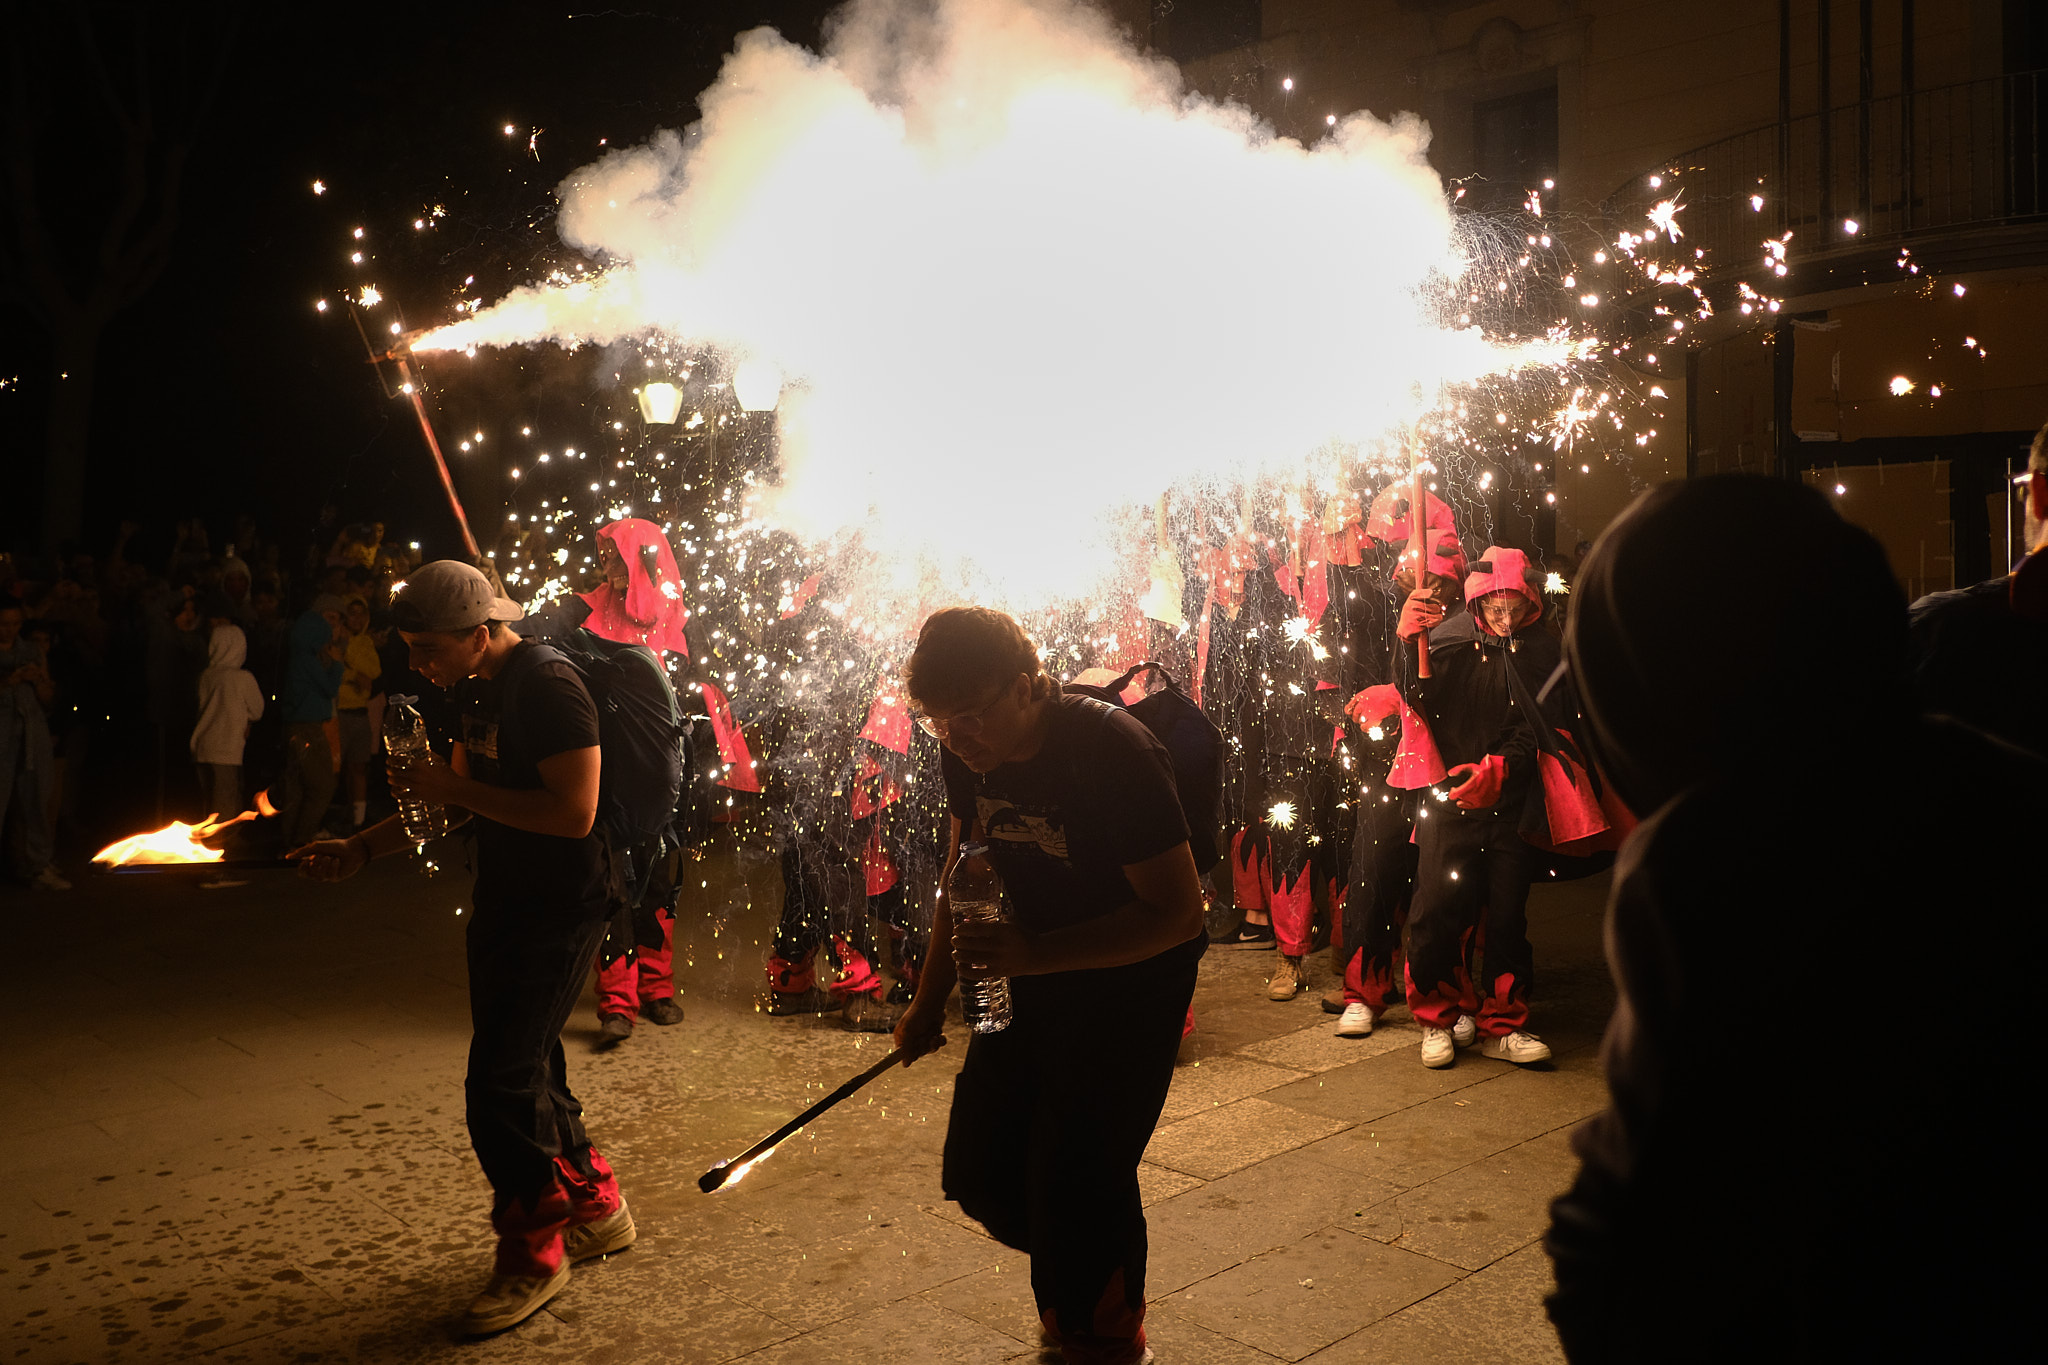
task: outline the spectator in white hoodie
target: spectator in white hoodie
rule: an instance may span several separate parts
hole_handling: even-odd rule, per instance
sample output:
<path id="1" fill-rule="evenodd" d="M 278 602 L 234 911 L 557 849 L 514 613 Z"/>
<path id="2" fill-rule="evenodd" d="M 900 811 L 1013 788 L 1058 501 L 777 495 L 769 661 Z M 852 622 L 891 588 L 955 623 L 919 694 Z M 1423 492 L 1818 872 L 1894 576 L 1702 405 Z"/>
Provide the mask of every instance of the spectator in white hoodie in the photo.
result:
<path id="1" fill-rule="evenodd" d="M 213 814 L 227 819 L 242 812 L 241 771 L 245 742 L 251 726 L 262 717 L 265 701 L 254 675 L 243 667 L 247 652 L 246 635 L 237 624 L 215 625 L 209 640 L 209 664 L 198 679 L 199 717 L 190 741 L 192 753 L 201 770 L 205 793 Z"/>

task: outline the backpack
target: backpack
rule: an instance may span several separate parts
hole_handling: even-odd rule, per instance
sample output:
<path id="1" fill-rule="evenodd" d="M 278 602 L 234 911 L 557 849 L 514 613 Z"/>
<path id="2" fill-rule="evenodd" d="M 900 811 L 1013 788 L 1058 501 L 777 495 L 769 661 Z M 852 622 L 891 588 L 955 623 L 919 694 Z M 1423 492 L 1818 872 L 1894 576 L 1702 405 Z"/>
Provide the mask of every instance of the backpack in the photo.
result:
<path id="1" fill-rule="evenodd" d="M 1064 683 L 1061 690 L 1091 698 L 1107 707 L 1123 708 L 1159 740 L 1168 753 L 1182 810 L 1189 827 L 1189 845 L 1198 875 L 1206 873 L 1222 860 L 1222 791 L 1225 745 L 1220 731 L 1161 664 L 1148 661 L 1137 664 L 1112 683 L 1101 685 Z M 1121 697 L 1122 690 L 1137 676 L 1147 670 L 1157 671 L 1166 686 L 1126 706 Z"/>
<path id="2" fill-rule="evenodd" d="M 539 641 L 568 662 L 585 685 L 597 710 L 602 769 L 596 823 L 610 834 L 614 848 L 627 849 L 663 838 L 675 814 L 687 764 L 687 733 L 670 680 L 655 653 L 644 645 L 613 642 L 580 627 Z"/>

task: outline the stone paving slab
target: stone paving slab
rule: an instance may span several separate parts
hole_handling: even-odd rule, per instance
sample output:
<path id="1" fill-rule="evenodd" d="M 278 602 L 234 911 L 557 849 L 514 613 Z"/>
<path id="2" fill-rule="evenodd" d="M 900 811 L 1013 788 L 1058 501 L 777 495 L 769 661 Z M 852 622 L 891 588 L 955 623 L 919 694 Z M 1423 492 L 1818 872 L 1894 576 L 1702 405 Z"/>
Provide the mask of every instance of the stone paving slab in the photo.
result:
<path id="1" fill-rule="evenodd" d="M 1161 1115 L 1160 1124 L 1170 1124 L 1249 1096 L 1260 1095 L 1301 1077 L 1302 1072 L 1235 1055 L 1223 1055 L 1184 1064 L 1176 1072 L 1173 1085 Z"/>
<path id="2" fill-rule="evenodd" d="M 767 1236 L 726 1248 L 701 1266 L 703 1281 L 732 1298 L 804 1331 L 825 1326 L 857 1312 L 904 1298 L 987 1267 L 994 1259 L 992 1242 L 938 1219 L 903 1219 L 888 1225 L 838 1229 L 825 1239 L 813 1241 Z"/>
<path id="3" fill-rule="evenodd" d="M 1299 1361 L 1371 1323 L 1457 1282 L 1460 1272 L 1438 1261 L 1336 1230 L 1325 1230 L 1245 1261 L 1172 1297 L 1169 1307 L 1175 1315 L 1286 1361 Z"/>
<path id="4" fill-rule="evenodd" d="M 1550 1199 L 1569 1185 L 1578 1167 L 1566 1144 L 1566 1131 L 1561 1129 L 1491 1156 L 1362 1210 L 1345 1228 L 1407 1250 L 1422 1253 L 1467 1271 L 1478 1271 L 1538 1239 L 1548 1225 Z"/>
<path id="5" fill-rule="evenodd" d="M 1159 1127 L 1146 1150 L 1145 1160 L 1209 1181 L 1339 1131 L 1346 1125 L 1342 1121 L 1309 1114 L 1252 1097 L 1201 1112 L 1180 1122 Z"/>
<path id="6" fill-rule="evenodd" d="M 125 1297 L 67 1317 L 41 1319 L 11 1327 L 9 1345 L 15 1359 L 107 1362 L 158 1362 L 265 1337 L 280 1330 L 342 1315 L 346 1308 L 289 1269 L 265 1276 L 203 1276 L 149 1298 Z"/>
<path id="7" fill-rule="evenodd" d="M 1563 1365 L 1564 1354 L 1539 1305 L 1554 1286 L 1549 1263 L 1539 1246 L 1530 1246 L 1400 1311 L 1379 1320 L 1312 1357 L 1316 1365 L 1389 1365 L 1393 1362 L 1454 1362 L 1458 1365 Z"/>
<path id="8" fill-rule="evenodd" d="M 1285 1153 L 1207 1184 L 1148 1209 L 1149 1243 L 1148 1292 L 1155 1297 L 1168 1295 L 1219 1273 L 1251 1256 L 1278 1248 L 1351 1217 L 1354 1211 L 1381 1203 L 1400 1193 L 1395 1186 L 1350 1177 L 1295 1151 Z"/>
<path id="9" fill-rule="evenodd" d="M 1408 1044 L 1265 1092 L 1260 1098 L 1278 1104 L 1353 1123 L 1369 1122 L 1497 1076 L 1505 1063 L 1462 1064 L 1442 1071 L 1425 1068 L 1419 1064 L 1419 1032 L 1407 1036 Z"/>

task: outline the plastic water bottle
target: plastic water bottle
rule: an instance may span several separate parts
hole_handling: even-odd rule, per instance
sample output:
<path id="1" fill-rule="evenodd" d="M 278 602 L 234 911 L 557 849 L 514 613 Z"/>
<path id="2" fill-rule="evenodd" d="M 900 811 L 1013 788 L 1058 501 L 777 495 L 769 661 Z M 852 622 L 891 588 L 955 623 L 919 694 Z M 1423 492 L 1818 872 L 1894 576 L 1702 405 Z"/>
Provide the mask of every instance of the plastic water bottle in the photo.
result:
<path id="1" fill-rule="evenodd" d="M 384 720 L 384 740 L 389 763 L 394 772 L 403 773 L 413 763 L 427 760 L 432 756 L 424 717 L 417 708 L 418 697 L 392 695 L 387 698 Z M 417 845 L 440 833 L 445 823 L 444 809 L 412 797 L 399 797 L 399 811 L 406 834 Z"/>
<path id="2" fill-rule="evenodd" d="M 1003 903 L 1001 882 L 982 843 L 963 844 L 946 889 L 953 923 L 1006 923 L 1010 918 Z M 975 1033 L 995 1033 L 1007 1028 L 1012 1020 L 1011 992 L 1007 976 L 985 976 L 969 979 L 964 974 L 961 983 L 963 1015 Z"/>

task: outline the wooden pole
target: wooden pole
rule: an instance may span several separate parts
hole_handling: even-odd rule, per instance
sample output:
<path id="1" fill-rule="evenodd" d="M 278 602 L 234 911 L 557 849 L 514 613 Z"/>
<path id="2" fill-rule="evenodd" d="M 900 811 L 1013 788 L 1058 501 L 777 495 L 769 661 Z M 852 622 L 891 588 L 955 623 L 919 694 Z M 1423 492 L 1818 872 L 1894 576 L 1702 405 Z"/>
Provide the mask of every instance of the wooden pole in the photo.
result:
<path id="1" fill-rule="evenodd" d="M 1411 468 L 1410 533 L 1407 554 L 1411 562 L 1417 590 L 1425 588 L 1428 561 L 1427 495 L 1420 453 L 1420 422 L 1411 431 L 1408 444 Z M 1418 676 L 1425 678 L 1432 676 L 1429 662 L 1428 633 L 1424 631 L 1417 636 Z"/>

